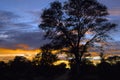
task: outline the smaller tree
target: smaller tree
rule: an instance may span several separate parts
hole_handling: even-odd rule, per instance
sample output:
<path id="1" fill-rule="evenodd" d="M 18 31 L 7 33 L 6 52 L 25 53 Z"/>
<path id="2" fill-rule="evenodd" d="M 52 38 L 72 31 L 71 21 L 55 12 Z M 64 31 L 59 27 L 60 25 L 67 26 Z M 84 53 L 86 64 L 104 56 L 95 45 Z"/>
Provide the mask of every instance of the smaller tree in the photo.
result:
<path id="1" fill-rule="evenodd" d="M 37 53 L 33 59 L 33 61 L 32 61 L 34 65 L 40 65 L 40 62 L 42 58 L 42 53 L 38 53 L 38 55 Z"/>
<path id="2" fill-rule="evenodd" d="M 40 63 L 41 64 L 46 64 L 53 65 L 51 64 L 57 60 L 57 56 L 51 53 L 52 52 L 50 47 L 52 47 L 48 44 L 44 45 L 42 48 L 41 46 L 42 53 L 42 57 Z"/>
<path id="3" fill-rule="evenodd" d="M 26 72 L 30 70 L 31 64 L 31 63 L 28 59 L 23 56 L 16 56 L 13 61 L 12 61 L 7 64 L 10 64 L 11 70 L 15 72 L 16 73 L 22 72 Z"/>
<path id="4" fill-rule="evenodd" d="M 49 65 L 53 65 L 51 64 L 57 60 L 57 59 L 56 55 L 51 54 L 53 53 L 47 52 L 49 53 L 42 53 L 42 58 L 40 62 L 40 64 L 47 65 L 45 64 Z"/>
<path id="5" fill-rule="evenodd" d="M 108 62 L 112 64 L 117 64 L 115 63 L 120 62 L 120 56 L 110 56 L 112 57 L 108 57 L 107 60 Z"/>

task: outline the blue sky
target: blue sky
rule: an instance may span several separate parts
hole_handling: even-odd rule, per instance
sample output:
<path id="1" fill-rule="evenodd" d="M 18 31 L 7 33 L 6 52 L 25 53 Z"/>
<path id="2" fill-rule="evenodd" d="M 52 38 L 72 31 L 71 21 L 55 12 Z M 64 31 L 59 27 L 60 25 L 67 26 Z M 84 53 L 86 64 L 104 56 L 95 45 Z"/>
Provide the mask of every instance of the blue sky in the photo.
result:
<path id="1" fill-rule="evenodd" d="M 42 38 L 43 33 L 39 30 L 38 25 L 40 22 L 40 15 L 43 9 L 47 7 L 48 7 L 50 2 L 55 1 L 53 0 L 0 0 L 0 47 L 12 48 L 16 48 L 18 47 L 14 45 L 21 44 L 25 44 L 29 46 L 30 46 L 31 49 L 38 48 L 40 48 L 38 47 L 46 42 L 47 41 L 43 41 Z M 120 0 L 97 0 L 99 1 L 108 7 L 108 12 L 109 10 L 110 15 L 109 17 L 110 21 L 114 22 L 118 24 L 118 29 L 120 29 L 119 27 L 120 21 Z M 113 38 L 117 41 L 120 41 L 120 38 L 119 31 L 115 33 L 112 33 Z M 63 1 L 65 0 L 61 0 L 59 1 Z"/>

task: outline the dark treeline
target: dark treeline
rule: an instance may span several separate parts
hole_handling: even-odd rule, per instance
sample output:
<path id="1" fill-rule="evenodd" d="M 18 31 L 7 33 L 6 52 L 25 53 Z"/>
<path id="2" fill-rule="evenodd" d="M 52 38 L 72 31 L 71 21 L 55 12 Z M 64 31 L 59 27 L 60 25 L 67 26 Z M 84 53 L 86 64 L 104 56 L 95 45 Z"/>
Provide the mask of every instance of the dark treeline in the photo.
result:
<path id="1" fill-rule="evenodd" d="M 74 71 L 77 71 L 75 66 L 77 65 L 73 64 L 71 65 L 71 69 L 69 75 L 69 80 L 119 80 L 120 78 L 119 73 L 120 75 L 120 60 L 119 62 L 120 58 L 119 56 L 112 56 L 114 57 L 110 57 L 100 63 L 96 65 L 93 65 L 93 63 L 87 60 L 83 61 L 81 65 L 80 66 L 79 76 L 78 78 L 76 74 L 73 73 L 78 73 Z M 119 60 L 117 59 L 115 58 L 119 58 Z"/>
<path id="2" fill-rule="evenodd" d="M 91 62 L 86 60 L 83 61 L 80 66 L 79 76 L 80 77 L 76 76 L 76 70 L 77 72 L 76 65 L 72 60 L 71 63 L 71 69 L 66 69 L 65 66 L 67 65 L 63 64 L 63 63 L 57 66 L 54 66 L 48 63 L 44 62 L 46 60 L 41 60 L 37 65 L 35 60 L 31 61 L 28 60 L 24 57 L 18 56 L 12 61 L 7 62 L 9 63 L 0 62 L 0 80 L 119 80 L 120 78 L 119 73 L 120 75 L 120 61 L 117 61 L 116 60 L 116 57 L 112 57 L 107 59 L 112 62 L 114 62 L 115 61 L 117 62 L 115 63 L 109 63 L 105 61 L 104 61 L 100 63 L 96 66 Z M 59 79 L 60 76 L 62 76 L 67 79 Z M 65 75 L 66 74 L 68 75 Z"/>
<path id="3" fill-rule="evenodd" d="M 36 64 L 36 61 L 30 61 L 25 58 L 26 57 L 21 56 L 17 56 L 13 61 L 9 61 L 8 63 L 5 63 L 1 61 L 0 64 L 0 80 L 39 80 L 37 79 L 42 80 L 53 80 L 54 77 L 60 75 L 64 74 L 66 72 L 65 65 L 66 64 L 60 64 L 62 65 L 56 66 L 50 65 L 46 63 L 46 65 L 43 61 L 42 59 L 40 62 L 40 64 Z"/>

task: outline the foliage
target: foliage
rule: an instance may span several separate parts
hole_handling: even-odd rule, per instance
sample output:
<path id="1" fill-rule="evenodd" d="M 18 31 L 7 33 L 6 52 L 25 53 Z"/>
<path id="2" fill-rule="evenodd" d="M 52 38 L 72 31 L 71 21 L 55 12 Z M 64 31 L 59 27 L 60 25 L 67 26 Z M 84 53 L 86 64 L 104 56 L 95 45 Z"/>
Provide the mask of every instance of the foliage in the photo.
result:
<path id="1" fill-rule="evenodd" d="M 42 58 L 40 62 L 40 64 L 46 64 L 53 65 L 51 64 L 57 60 L 57 59 L 56 55 L 52 55 L 54 54 L 47 52 L 49 53 L 42 53 Z"/>
<path id="2" fill-rule="evenodd" d="M 111 56 L 107 58 L 106 61 L 107 61 L 112 64 L 115 64 L 120 61 L 120 56 Z"/>
<path id="3" fill-rule="evenodd" d="M 96 46 L 105 41 L 106 41 L 109 36 L 108 37 L 108 32 L 114 29 L 115 29 L 116 25 L 108 21 L 106 17 L 108 14 L 106 6 L 98 2 L 96 1 L 98 0 L 69 0 L 62 3 L 58 1 L 55 1 L 51 3 L 49 8 L 44 9 L 42 14 L 41 15 L 41 22 L 39 26 L 42 29 L 46 32 L 45 37 L 46 39 L 50 39 L 51 42 L 45 45 L 47 48 L 44 47 L 45 49 L 50 50 L 52 49 L 55 50 L 66 48 L 67 48 L 69 52 L 75 56 L 75 60 L 78 64 L 81 60 L 81 58 L 84 54 L 86 52 L 92 47 Z"/>
<path id="4" fill-rule="evenodd" d="M 31 62 L 24 57 L 19 56 L 19 57 L 16 58 L 18 59 L 15 59 L 9 63 L 0 62 L 0 79 L 3 80 L 32 80 L 36 79 L 41 80 L 54 80 L 58 79 L 62 76 L 63 77 L 62 79 L 59 80 L 63 80 L 63 79 L 64 78 L 65 78 L 64 80 L 81 80 L 81 79 L 84 80 L 113 80 L 118 79 L 118 80 L 120 79 L 119 75 L 120 71 L 120 61 L 119 61 L 115 64 L 110 65 L 112 64 L 105 62 L 103 62 L 101 63 L 96 66 L 95 66 L 91 64 L 86 64 L 86 62 L 83 62 L 80 66 L 81 71 L 79 72 L 80 76 L 76 76 L 76 66 L 75 64 L 71 64 L 71 70 L 65 69 L 65 64 L 57 65 L 59 66 L 47 65 L 33 65 L 34 62 Z M 69 79 L 66 79 L 67 78 Z"/>

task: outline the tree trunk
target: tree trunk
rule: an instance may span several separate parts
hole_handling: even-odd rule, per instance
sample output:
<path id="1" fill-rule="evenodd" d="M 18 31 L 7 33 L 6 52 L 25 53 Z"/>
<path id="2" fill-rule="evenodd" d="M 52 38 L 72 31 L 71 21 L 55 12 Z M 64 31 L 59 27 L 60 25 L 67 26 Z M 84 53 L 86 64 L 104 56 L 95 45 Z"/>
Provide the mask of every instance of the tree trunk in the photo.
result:
<path id="1" fill-rule="evenodd" d="M 75 61 L 76 61 L 75 65 L 75 69 L 76 71 L 75 70 L 76 74 L 76 79 L 78 79 L 80 75 L 80 66 L 81 62 L 80 57 L 78 52 L 74 53 L 75 55 Z"/>
<path id="2" fill-rule="evenodd" d="M 80 77 L 80 75 L 81 71 L 80 73 L 81 70 L 82 58 L 84 52 L 80 52 L 80 53 L 79 55 L 79 51 L 75 51 L 74 56 L 75 54 L 75 63 L 76 61 L 75 66 L 75 71 L 76 69 L 75 73 L 76 71 L 75 75 L 76 73 L 76 79 L 79 79 Z"/>

